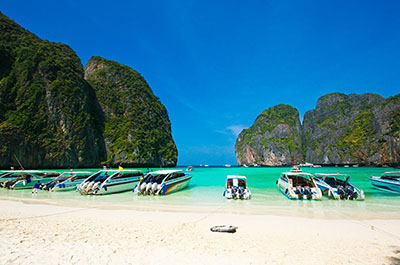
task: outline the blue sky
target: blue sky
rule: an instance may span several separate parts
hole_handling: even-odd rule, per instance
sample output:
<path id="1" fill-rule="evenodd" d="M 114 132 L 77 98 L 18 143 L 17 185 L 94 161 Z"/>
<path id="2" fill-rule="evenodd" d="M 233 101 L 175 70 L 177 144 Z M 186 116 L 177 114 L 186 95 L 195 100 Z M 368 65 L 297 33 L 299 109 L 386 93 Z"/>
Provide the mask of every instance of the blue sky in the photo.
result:
<path id="1" fill-rule="evenodd" d="M 126 64 L 141 73 L 168 110 L 172 126 L 172 133 L 179 152 L 178 165 L 207 164 L 211 165 L 236 164 L 234 146 L 237 134 L 244 128 L 251 126 L 258 115 L 265 109 L 281 103 L 289 104 L 297 108 L 302 116 L 307 111 L 315 107 L 318 98 L 331 92 L 356 93 L 378 93 L 385 97 L 398 94 L 400 90 L 400 1 L 198 1 L 185 0 L 179 1 L 27 1 L 23 0 L 2 2 L 1 11 L 19 24 L 44 39 L 67 44 L 74 49 L 84 65 L 94 55 Z"/>

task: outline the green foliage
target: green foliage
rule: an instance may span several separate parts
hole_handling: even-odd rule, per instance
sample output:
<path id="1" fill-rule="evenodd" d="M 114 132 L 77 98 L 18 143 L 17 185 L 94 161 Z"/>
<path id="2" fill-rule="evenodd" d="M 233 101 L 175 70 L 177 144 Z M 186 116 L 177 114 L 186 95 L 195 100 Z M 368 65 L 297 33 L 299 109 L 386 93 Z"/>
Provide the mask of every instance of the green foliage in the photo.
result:
<path id="1" fill-rule="evenodd" d="M 302 157 L 300 136 L 298 135 L 297 130 L 300 125 L 299 113 L 296 109 L 288 105 L 281 104 L 268 109 L 262 112 L 251 127 L 242 131 L 239 136 L 236 142 L 236 150 L 242 162 L 244 160 L 244 156 L 243 152 L 248 145 L 254 150 L 258 144 L 262 145 L 262 149 L 273 148 L 275 152 L 281 152 L 289 150 L 291 156 L 293 161 L 301 162 L 299 157 Z M 285 136 L 279 136 L 279 132 L 274 131 L 279 124 L 287 125 L 286 130 L 289 135 Z M 256 157 L 256 160 L 261 158 Z"/>
<path id="2" fill-rule="evenodd" d="M 20 159 L 32 167 L 75 166 L 91 166 L 99 164 L 105 154 L 104 145 L 101 137 L 104 126 L 103 114 L 92 89 L 83 78 L 83 68 L 74 51 L 66 45 L 42 40 L 18 25 L 0 12 L 0 125 L 11 125 L 15 128 L 14 132 L 27 141 L 27 145 L 32 146 L 38 153 L 34 159 L 30 153 Z M 5 157 L 0 157 L 0 166 L 6 165 L 10 163 Z"/>
<path id="3" fill-rule="evenodd" d="M 175 165 L 177 161 L 177 149 L 171 135 L 171 125 L 169 120 L 167 111 L 152 91 L 142 76 L 134 70 L 124 65 L 98 57 L 92 57 L 89 61 L 85 69 L 88 80 L 95 90 L 98 99 L 104 111 L 106 124 L 104 134 L 107 140 L 108 154 L 107 162 L 112 163 L 117 163 L 121 162 L 135 164 L 143 163 L 148 163 L 156 165 Z M 123 152 L 125 156 L 124 159 L 119 158 Z M 90 69 L 97 69 L 93 71 Z"/>

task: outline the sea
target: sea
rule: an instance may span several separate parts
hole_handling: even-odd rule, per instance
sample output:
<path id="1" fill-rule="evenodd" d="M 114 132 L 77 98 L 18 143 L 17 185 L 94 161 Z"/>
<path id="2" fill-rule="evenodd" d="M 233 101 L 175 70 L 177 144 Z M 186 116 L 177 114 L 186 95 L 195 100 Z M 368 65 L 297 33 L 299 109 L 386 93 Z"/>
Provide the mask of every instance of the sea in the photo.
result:
<path id="1" fill-rule="evenodd" d="M 165 196 L 139 196 L 130 191 L 121 193 L 97 196 L 93 195 L 82 195 L 76 191 L 58 192 L 52 192 L 40 190 L 37 195 L 32 195 L 31 190 L 16 190 L 0 189 L 0 199 L 18 201 L 25 203 L 35 203 L 75 207 L 114 209 L 124 209 L 142 211 L 200 212 L 205 213 L 224 213 L 254 215 L 266 215 L 295 216 L 307 218 L 340 219 L 346 218 L 355 220 L 368 219 L 400 219 L 400 195 L 394 194 L 376 189 L 370 184 L 369 176 L 379 176 L 386 171 L 400 171 L 392 168 L 362 167 L 338 167 L 302 168 L 303 172 L 314 173 L 341 173 L 351 175 L 350 182 L 359 188 L 364 190 L 366 197 L 364 201 L 331 200 L 325 197 L 318 201 L 296 200 L 289 200 L 277 189 L 276 181 L 283 172 L 288 172 L 292 168 L 278 167 L 194 167 L 193 171 L 190 172 L 193 176 L 188 188 Z M 251 190 L 252 196 L 250 200 L 229 200 L 223 197 L 227 175 L 239 175 L 247 177 L 248 186 Z M 101 169 L 88 169 L 94 172 Z M 142 172 L 146 172 L 146 168 L 141 168 Z M 186 167 L 177 168 L 185 171 Z M 150 170 L 158 170 L 156 167 Z"/>

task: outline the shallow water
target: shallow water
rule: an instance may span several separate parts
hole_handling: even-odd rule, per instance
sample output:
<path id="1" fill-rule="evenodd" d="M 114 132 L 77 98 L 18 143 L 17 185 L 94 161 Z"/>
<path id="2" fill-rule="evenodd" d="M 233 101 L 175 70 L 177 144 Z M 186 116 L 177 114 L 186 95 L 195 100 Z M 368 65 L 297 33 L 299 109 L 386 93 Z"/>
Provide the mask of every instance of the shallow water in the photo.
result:
<path id="1" fill-rule="evenodd" d="M 32 195 L 30 190 L 14 190 L 0 189 L 0 199 L 16 200 L 28 203 L 39 203 L 52 204 L 76 207 L 88 207 L 118 209 L 133 209 L 138 210 L 208 212 L 212 213 L 223 212 L 242 214 L 268 214 L 290 216 L 298 216 L 310 218 L 338 219 L 400 219 L 400 195 L 393 194 L 378 190 L 372 187 L 368 178 L 372 175 L 379 176 L 384 172 L 394 170 L 390 168 L 338 168 L 334 167 L 312 168 L 303 168 L 303 172 L 316 173 L 342 173 L 351 175 L 351 183 L 364 190 L 366 197 L 365 201 L 338 201 L 330 200 L 324 197 L 322 201 L 303 201 L 289 200 L 278 191 L 276 181 L 282 172 L 289 171 L 291 168 L 241 168 L 237 167 L 225 168 L 211 168 L 196 168 L 192 171 L 193 177 L 188 188 L 184 190 L 164 196 L 138 196 L 130 192 L 98 196 L 84 196 L 74 191 L 64 192 L 55 192 L 41 191 L 36 195 Z M 222 196 L 227 175 L 237 175 L 235 174 L 247 176 L 248 184 L 253 196 L 250 201 L 228 200 Z M 94 173 L 98 169 L 91 169 Z"/>

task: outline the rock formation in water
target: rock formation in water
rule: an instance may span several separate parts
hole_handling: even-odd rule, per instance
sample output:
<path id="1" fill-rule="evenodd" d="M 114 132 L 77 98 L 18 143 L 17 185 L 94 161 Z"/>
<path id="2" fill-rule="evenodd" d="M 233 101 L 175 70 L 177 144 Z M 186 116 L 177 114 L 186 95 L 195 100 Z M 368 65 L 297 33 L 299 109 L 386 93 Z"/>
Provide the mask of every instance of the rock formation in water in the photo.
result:
<path id="1" fill-rule="evenodd" d="M 104 139 L 106 144 L 107 154 L 107 163 L 114 164 L 121 164 L 132 166 L 175 166 L 177 162 L 177 149 L 175 144 L 171 135 L 171 126 L 166 108 L 162 105 L 160 101 L 153 93 L 151 89 L 143 77 L 137 72 L 131 68 L 113 61 L 107 60 L 100 57 L 92 57 L 88 62 L 85 68 L 85 78 L 92 86 L 95 89 L 97 97 L 105 114 L 105 124 Z"/>
<path id="2" fill-rule="evenodd" d="M 322 97 L 318 100 L 317 107 L 304 115 L 303 135 L 306 161 L 316 164 L 329 165 L 340 164 L 385 165 L 398 164 L 400 161 L 400 140 L 399 135 L 400 99 L 400 95 L 386 99 L 381 96 L 375 94 L 349 95 L 338 93 L 333 93 Z"/>
<path id="3" fill-rule="evenodd" d="M 27 168 L 80 167 L 89 167 L 96 166 L 106 159 L 105 154 L 105 145 L 102 135 L 104 128 L 104 119 L 103 114 L 93 89 L 84 79 L 84 73 L 80 60 L 72 49 L 66 45 L 43 40 L 23 28 L 0 12 L 0 163 L 0 168 L 8 168 L 12 165 L 17 165 L 15 157 L 19 159 L 23 166 Z"/>
<path id="4" fill-rule="evenodd" d="M 376 94 L 348 95 L 340 93 L 332 93 L 320 98 L 315 109 L 309 111 L 305 114 L 302 128 L 294 122 L 294 118 L 299 113 L 293 108 L 286 105 L 286 109 L 277 108 L 280 119 L 264 118 L 265 114 L 273 108 L 264 111 L 257 119 L 253 126 L 243 131 L 239 136 L 236 143 L 236 154 L 239 165 L 255 163 L 266 166 L 296 165 L 303 160 L 313 164 L 332 165 L 356 164 L 369 166 L 400 165 L 400 94 L 386 99 Z M 289 108 L 293 109 L 290 113 L 286 113 Z M 301 142 L 297 135 L 302 135 Z"/>
<path id="5" fill-rule="evenodd" d="M 239 165 L 252 165 L 256 164 L 266 166 L 287 166 L 300 163 L 304 160 L 301 149 L 301 125 L 298 111 L 294 108 L 288 105 L 278 105 L 264 111 L 258 116 L 253 125 L 249 128 L 244 130 L 240 133 L 236 142 L 235 148 L 237 159 Z"/>

